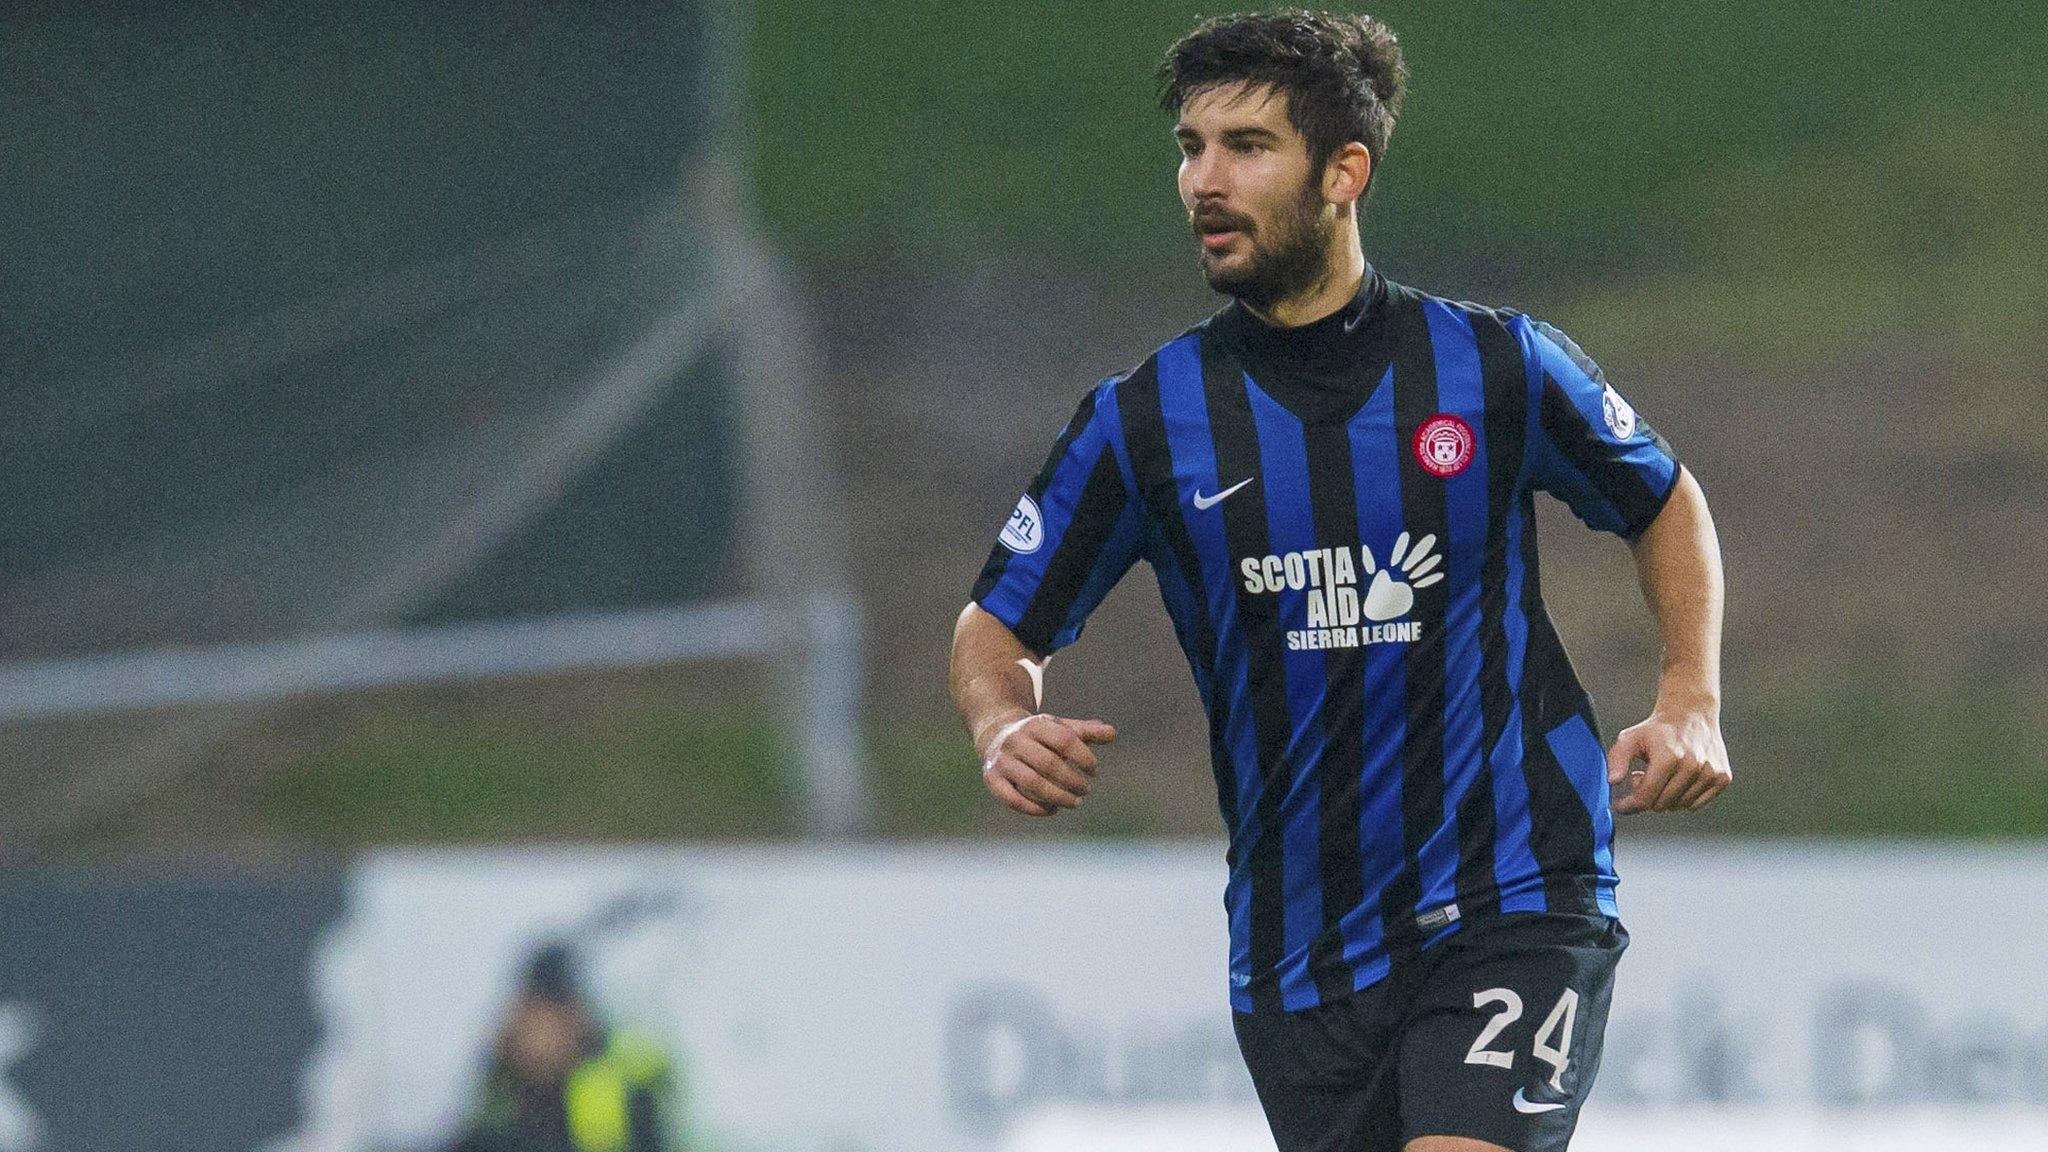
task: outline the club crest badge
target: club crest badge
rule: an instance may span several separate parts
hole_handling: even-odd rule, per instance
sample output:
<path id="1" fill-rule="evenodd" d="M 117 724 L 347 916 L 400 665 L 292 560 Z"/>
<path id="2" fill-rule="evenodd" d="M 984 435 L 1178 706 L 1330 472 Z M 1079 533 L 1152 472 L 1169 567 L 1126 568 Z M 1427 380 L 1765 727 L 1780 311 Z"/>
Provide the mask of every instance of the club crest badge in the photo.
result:
<path id="1" fill-rule="evenodd" d="M 1440 478 L 1448 478 L 1465 470 L 1471 462 L 1475 451 L 1476 439 L 1471 427 L 1460 417 L 1449 413 L 1439 413 L 1424 422 L 1418 429 L 1413 442 L 1414 453 L 1423 469 Z"/>

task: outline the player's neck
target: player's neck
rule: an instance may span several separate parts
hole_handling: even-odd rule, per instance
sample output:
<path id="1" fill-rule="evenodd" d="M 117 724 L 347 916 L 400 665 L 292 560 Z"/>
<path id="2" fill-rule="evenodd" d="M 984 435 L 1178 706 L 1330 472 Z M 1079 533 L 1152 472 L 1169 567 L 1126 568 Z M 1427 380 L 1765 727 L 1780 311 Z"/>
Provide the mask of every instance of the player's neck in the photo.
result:
<path id="1" fill-rule="evenodd" d="M 1360 290 L 1366 265 L 1361 248 L 1354 235 L 1331 245 L 1331 258 L 1322 275 L 1304 291 L 1261 308 L 1246 303 L 1245 308 L 1262 321 L 1275 327 L 1292 328 L 1315 322 L 1340 310 L 1354 298 Z"/>

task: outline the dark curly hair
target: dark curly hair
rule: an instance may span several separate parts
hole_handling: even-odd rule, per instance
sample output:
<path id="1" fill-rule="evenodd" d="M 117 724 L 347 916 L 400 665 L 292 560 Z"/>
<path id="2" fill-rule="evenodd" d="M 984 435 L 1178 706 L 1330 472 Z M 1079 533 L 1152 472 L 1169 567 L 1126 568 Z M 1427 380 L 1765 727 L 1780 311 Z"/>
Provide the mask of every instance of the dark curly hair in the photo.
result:
<path id="1" fill-rule="evenodd" d="M 1210 17 L 1170 47 L 1158 69 L 1161 108 L 1176 115 L 1188 100 L 1208 89 L 1236 82 L 1263 85 L 1288 94 L 1288 119 L 1305 138 L 1312 164 L 1320 170 L 1343 144 L 1357 140 L 1369 150 L 1377 176 L 1401 105 L 1408 73 L 1394 32 L 1372 16 L 1298 10 Z"/>

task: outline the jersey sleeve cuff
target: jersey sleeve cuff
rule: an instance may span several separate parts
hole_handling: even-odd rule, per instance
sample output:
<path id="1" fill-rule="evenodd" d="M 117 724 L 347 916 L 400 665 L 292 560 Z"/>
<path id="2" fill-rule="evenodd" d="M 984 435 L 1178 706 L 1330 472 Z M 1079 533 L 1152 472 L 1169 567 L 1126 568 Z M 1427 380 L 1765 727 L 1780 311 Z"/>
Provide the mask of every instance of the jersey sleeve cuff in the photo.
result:
<path id="1" fill-rule="evenodd" d="M 1638 522 L 1626 526 L 1620 536 L 1632 545 L 1654 523 L 1670 500 L 1678 485 L 1683 466 L 1674 459 L 1667 484 L 1662 492 L 1656 495 L 1640 516 Z"/>
<path id="2" fill-rule="evenodd" d="M 1004 625 L 1035 657 L 1042 659 L 1052 654 L 1058 647 L 1053 637 L 1028 634 L 1022 628 L 1026 605 L 1011 605 L 998 589 L 993 589 L 974 598 L 974 602 Z"/>

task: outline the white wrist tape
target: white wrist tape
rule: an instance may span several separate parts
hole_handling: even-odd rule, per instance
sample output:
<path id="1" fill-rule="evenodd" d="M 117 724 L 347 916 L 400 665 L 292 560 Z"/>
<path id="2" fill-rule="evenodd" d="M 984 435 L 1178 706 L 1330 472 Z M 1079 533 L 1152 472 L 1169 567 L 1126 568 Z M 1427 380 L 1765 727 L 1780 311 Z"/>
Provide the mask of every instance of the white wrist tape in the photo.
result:
<path id="1" fill-rule="evenodd" d="M 994 765 L 1004 741 L 1026 722 L 1045 713 L 1036 713 L 1011 722 L 999 730 L 990 745 L 982 767 L 984 774 Z M 1043 677 L 1044 669 L 1050 659 L 1049 655 L 1036 663 L 1027 658 L 1020 658 L 1015 662 L 1025 669 L 1032 682 L 1035 708 L 1042 707 Z"/>
<path id="2" fill-rule="evenodd" d="M 982 770 L 985 774 L 995 763 L 1000 753 L 1003 743 L 1016 731 L 1028 722 L 1046 714 L 1037 713 L 1016 719 L 999 729 L 989 746 L 987 754 L 982 766 Z"/>
<path id="3" fill-rule="evenodd" d="M 1049 654 L 1041 661 L 1035 663 L 1027 658 L 1019 658 L 1016 662 L 1025 669 L 1031 680 L 1034 694 L 1034 708 L 1042 708 L 1044 670 L 1050 659 Z"/>

